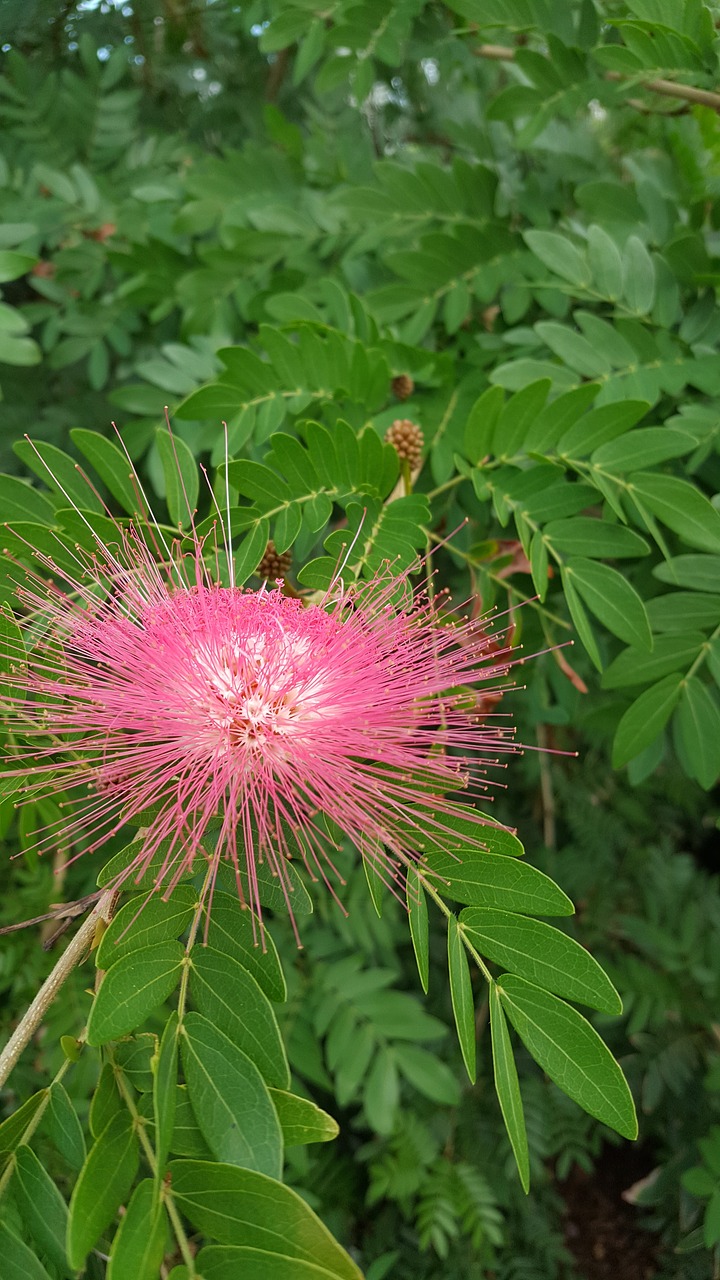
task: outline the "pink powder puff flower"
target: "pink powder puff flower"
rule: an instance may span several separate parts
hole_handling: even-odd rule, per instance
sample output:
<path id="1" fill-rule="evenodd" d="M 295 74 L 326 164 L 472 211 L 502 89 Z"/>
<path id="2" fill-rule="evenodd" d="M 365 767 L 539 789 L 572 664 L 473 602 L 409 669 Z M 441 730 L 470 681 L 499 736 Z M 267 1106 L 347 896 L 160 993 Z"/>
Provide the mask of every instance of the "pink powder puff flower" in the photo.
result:
<path id="1" fill-rule="evenodd" d="M 187 552 L 178 539 L 169 547 L 157 523 L 139 520 L 115 527 L 116 539 L 106 544 L 93 534 L 94 550 L 74 549 L 76 571 L 60 568 L 53 558 L 34 552 L 45 574 L 29 573 L 17 592 L 28 655 L 10 678 L 11 692 L 4 697 L 5 718 L 17 741 L 12 772 L 29 776 L 27 794 L 71 797 L 73 815 L 64 825 L 65 838 L 92 852 L 142 814 L 142 850 L 127 873 L 137 878 L 160 855 L 154 886 L 166 896 L 202 853 L 208 859 L 210 893 L 220 864 L 232 865 L 241 897 L 261 915 L 257 868 L 264 863 L 277 876 L 292 915 L 291 856 L 302 860 L 313 879 L 334 876 L 332 827 L 345 834 L 388 884 L 398 889 L 429 832 L 439 841 L 450 829 L 459 791 L 484 787 L 484 769 L 514 747 L 511 728 L 498 727 L 507 717 L 478 715 L 469 686 L 480 685 L 483 695 L 496 695 L 513 659 L 481 621 L 439 612 L 437 601 L 409 588 L 409 570 L 345 587 L 339 574 L 325 594 L 311 602 L 289 597 L 278 585 L 252 590 L 221 584 L 211 540 L 194 537 Z M 476 847 L 483 848 L 484 816 L 463 804 L 461 814 L 477 824 Z M 37 843 L 41 851 L 55 843 L 56 829 L 48 828 Z"/>

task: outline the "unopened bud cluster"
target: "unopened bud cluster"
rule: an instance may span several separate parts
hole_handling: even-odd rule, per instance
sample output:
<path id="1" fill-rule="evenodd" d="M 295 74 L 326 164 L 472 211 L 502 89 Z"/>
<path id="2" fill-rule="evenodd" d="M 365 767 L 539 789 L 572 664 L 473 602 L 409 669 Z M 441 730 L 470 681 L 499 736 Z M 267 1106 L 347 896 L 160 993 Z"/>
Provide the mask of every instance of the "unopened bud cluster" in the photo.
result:
<path id="1" fill-rule="evenodd" d="M 394 447 L 401 461 L 407 461 L 412 472 L 421 462 L 424 438 L 421 428 L 409 419 L 396 419 L 385 433 L 385 440 Z"/>
<path id="2" fill-rule="evenodd" d="M 256 571 L 261 580 L 273 582 L 278 579 L 285 579 L 292 564 L 292 555 L 290 551 L 279 553 L 271 539 L 268 544 Z"/>
<path id="3" fill-rule="evenodd" d="M 407 374 L 401 374 L 396 376 L 392 379 L 391 386 L 393 394 L 397 400 L 403 401 L 409 398 L 412 394 L 414 390 L 414 383 L 412 378 Z"/>

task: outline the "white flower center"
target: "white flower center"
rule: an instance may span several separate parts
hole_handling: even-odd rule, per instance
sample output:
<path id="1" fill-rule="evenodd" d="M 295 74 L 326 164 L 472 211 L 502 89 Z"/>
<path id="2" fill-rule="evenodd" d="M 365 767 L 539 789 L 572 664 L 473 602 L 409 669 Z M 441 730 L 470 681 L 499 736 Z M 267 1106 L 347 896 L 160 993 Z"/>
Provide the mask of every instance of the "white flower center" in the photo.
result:
<path id="1" fill-rule="evenodd" d="M 218 651 L 197 654 L 197 661 L 211 691 L 207 706 L 208 719 L 213 728 L 221 730 L 224 740 L 232 745 L 279 759 L 285 758 L 287 739 L 303 724 L 319 716 L 318 702 L 324 683 L 320 673 L 309 671 L 307 665 L 309 641 L 302 637 L 259 633 L 251 637 L 232 638 Z"/>

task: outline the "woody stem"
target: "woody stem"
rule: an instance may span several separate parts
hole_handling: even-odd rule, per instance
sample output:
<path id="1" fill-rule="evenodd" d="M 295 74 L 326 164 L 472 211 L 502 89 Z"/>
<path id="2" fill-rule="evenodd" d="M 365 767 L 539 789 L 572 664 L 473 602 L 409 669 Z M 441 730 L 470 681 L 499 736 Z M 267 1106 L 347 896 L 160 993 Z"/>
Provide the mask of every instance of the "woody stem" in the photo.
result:
<path id="1" fill-rule="evenodd" d="M 92 943 L 96 928 L 100 921 L 107 923 L 111 919 L 116 900 L 116 890 L 108 890 L 99 900 L 82 924 L 40 989 L 7 1043 L 0 1054 L 0 1087 L 4 1084 L 17 1062 L 22 1052 L 42 1022 L 48 1009 L 56 997 L 72 971 L 84 958 Z"/>

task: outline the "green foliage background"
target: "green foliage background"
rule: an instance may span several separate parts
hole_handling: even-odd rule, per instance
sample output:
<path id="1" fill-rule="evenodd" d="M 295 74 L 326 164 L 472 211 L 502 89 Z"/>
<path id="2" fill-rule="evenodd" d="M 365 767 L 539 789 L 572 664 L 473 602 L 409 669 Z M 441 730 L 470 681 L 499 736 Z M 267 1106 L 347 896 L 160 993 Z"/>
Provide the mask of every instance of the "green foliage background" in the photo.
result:
<path id="1" fill-rule="evenodd" d="M 4 0 L 0 108 L 0 419 L 2 543 L 14 557 L 57 531 L 71 543 L 79 536 L 66 500 L 21 437 L 43 443 L 58 476 L 68 454 L 95 469 L 119 515 L 133 512 L 134 498 L 106 441 L 115 418 L 137 467 L 175 526 L 186 518 L 163 425 L 167 405 L 188 486 L 223 462 L 222 419 L 228 422 L 237 575 L 250 583 L 268 539 L 293 554 L 292 581 L 309 590 L 328 583 L 344 533 L 368 514 L 347 573 L 359 578 L 456 534 L 434 561 L 455 596 L 508 610 L 527 653 L 577 640 L 528 664 L 512 707 L 525 742 L 581 753 L 579 760 L 532 754 L 513 764 L 497 816 L 519 829 L 533 866 L 557 879 L 579 908 L 572 934 L 606 965 L 626 1012 L 595 1021 L 627 1072 L 638 1104 L 647 1172 L 637 1217 L 662 1239 L 658 1276 L 709 1277 L 720 1263 L 718 995 L 717 783 L 720 772 L 720 314 L 716 300 L 720 129 L 718 4 L 693 0 L 492 0 L 300 3 L 83 5 Z M 478 1084 L 469 1086 L 455 1037 L 443 921 L 430 917 L 428 1002 L 422 999 L 404 913 L 390 900 L 377 917 L 361 870 L 349 866 L 348 921 L 321 899 L 304 929 L 302 957 L 281 918 L 272 927 L 289 989 L 277 1012 L 296 1090 L 340 1121 L 341 1137 L 325 1146 L 288 1145 L 286 1174 L 369 1276 L 514 1279 L 578 1275 L 563 1238 L 561 1184 L 575 1163 L 590 1172 L 611 1132 L 563 1097 L 519 1050 L 533 1192 L 526 1201 L 517 1182 L 494 1095 L 484 988 L 477 980 Z M 144 1115 L 158 1014 L 140 1033 L 103 1052 L 85 1049 L 66 1079 L 73 1105 L 93 1139 L 109 1129 L 134 1182 L 124 1098 Z M 48 1192 L 26 1147 L 1 1208 L 0 1245 L 19 1275 L 67 1275 L 26 1208 Z M 27 851 L 4 872 L 3 924 L 43 912 L 59 888 L 30 850 L 38 812 L 0 803 L 0 827 L 8 852 Z M 3 1097 L 7 1115 L 64 1067 L 60 1035 L 76 1035 L 88 1017 L 87 972 L 70 985 Z M 32 929 L 6 937 L 0 972 L 10 1027 L 51 963 Z M 67 1198 L 83 1156 L 75 1128 L 59 1141 L 44 1107 L 39 1150 Z M 421 469 L 404 476 L 383 434 L 397 417 L 419 422 L 426 441 Z M 181 1161 L 208 1158 L 208 1148 L 183 1095 Z M 91 890 L 97 869 L 78 863 L 61 886 L 68 899 Z M 133 1194 L 138 1236 L 155 1222 L 146 1179 Z M 207 1227 L 192 1199 L 191 1169 L 176 1169 L 192 1228 Z M 119 1255 L 109 1277 L 159 1274 Z M 232 1276 L 236 1261 L 214 1254 L 207 1275 Z M 15 572 L 8 560 L 0 575 L 2 600 L 12 601 Z M 90 1252 L 86 1275 L 105 1275 L 103 1259 Z M 335 1256 L 327 1274 L 353 1276 Z M 397 399 L 400 376 L 413 385 L 408 399 Z"/>

